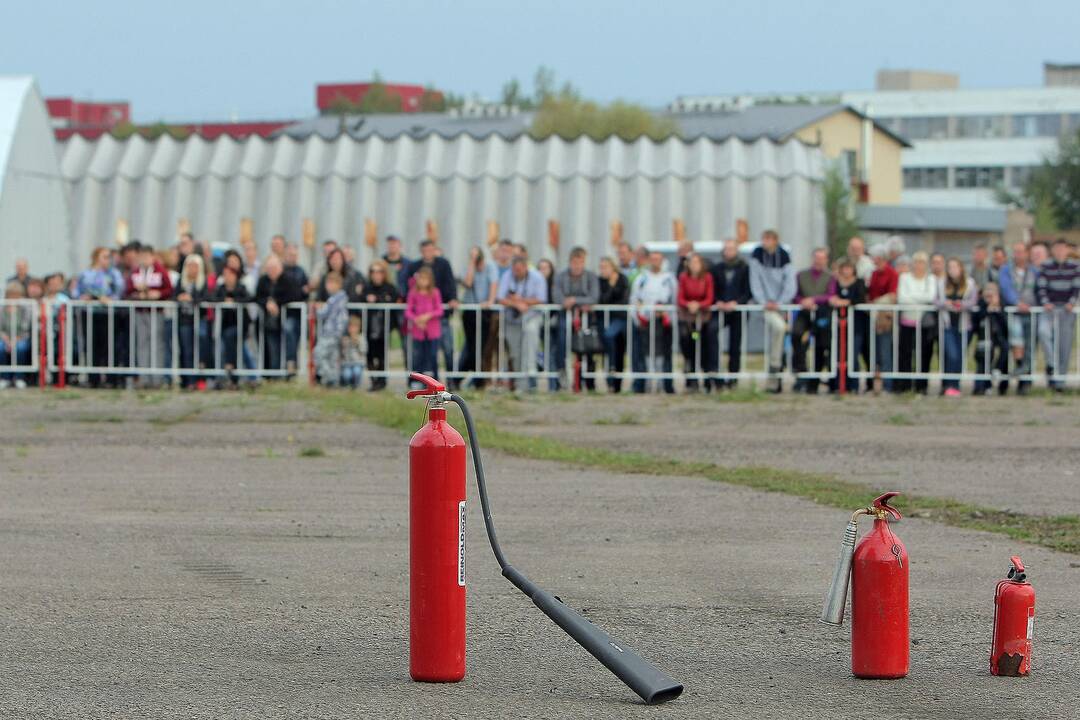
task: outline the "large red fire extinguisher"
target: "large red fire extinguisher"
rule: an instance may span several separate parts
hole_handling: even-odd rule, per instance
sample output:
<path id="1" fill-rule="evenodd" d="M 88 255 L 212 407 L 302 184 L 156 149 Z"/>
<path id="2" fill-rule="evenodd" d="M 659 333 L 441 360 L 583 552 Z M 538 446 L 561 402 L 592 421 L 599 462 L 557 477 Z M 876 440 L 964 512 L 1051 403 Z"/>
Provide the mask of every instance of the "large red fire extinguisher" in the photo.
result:
<path id="1" fill-rule="evenodd" d="M 833 624 L 842 624 L 849 578 L 851 586 L 852 606 L 851 669 L 855 677 L 886 679 L 905 677 L 909 670 L 909 570 L 906 550 L 889 525 L 889 518 L 900 520 L 901 514 L 888 502 L 899 493 L 889 492 L 875 499 L 872 506 L 855 510 L 846 528 L 832 584 L 823 608 L 822 621 Z M 857 542 L 857 518 L 861 515 L 874 516 L 873 528 Z"/>
<path id="2" fill-rule="evenodd" d="M 990 667 L 992 675 L 1009 676 L 1026 676 L 1030 670 L 1035 603 L 1035 590 L 1027 580 L 1025 568 L 1018 556 L 1013 556 L 1007 578 L 996 585 L 992 649 L 990 660 Z"/>
<path id="3" fill-rule="evenodd" d="M 465 592 L 466 452 L 464 439 L 447 421 L 445 404 L 449 398 L 444 385 L 427 376 L 414 373 L 412 379 L 421 382 L 424 388 L 407 392 L 407 398 L 425 397 L 428 403 L 427 421 L 410 440 L 410 675 L 414 680 L 429 682 L 457 682 L 465 675 Z"/>

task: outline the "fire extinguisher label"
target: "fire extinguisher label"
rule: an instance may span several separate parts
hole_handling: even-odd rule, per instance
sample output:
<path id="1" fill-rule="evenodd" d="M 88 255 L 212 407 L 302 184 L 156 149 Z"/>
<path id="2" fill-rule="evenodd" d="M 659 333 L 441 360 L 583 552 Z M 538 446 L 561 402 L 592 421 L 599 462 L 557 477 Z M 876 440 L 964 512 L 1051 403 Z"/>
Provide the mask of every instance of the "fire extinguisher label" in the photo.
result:
<path id="1" fill-rule="evenodd" d="M 1034 607 L 1028 609 L 1027 630 L 1027 639 L 1030 641 L 1033 637 Z"/>
<path id="2" fill-rule="evenodd" d="M 464 587 L 466 576 L 466 501 L 460 501 L 458 505 L 458 547 L 457 582 L 459 586 Z"/>

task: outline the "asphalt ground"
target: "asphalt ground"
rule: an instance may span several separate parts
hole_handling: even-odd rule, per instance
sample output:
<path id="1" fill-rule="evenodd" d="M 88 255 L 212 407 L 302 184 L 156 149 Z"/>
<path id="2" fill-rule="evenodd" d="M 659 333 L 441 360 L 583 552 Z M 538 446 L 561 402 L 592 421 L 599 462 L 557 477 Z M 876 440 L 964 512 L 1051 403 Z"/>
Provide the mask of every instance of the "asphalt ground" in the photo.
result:
<path id="1" fill-rule="evenodd" d="M 0 716 L 21 718 L 160 717 L 613 718 L 640 717 L 837 718 L 1075 718 L 1080 697 L 1080 558 L 919 520 L 906 520 L 894 528 L 908 548 L 911 566 L 911 675 L 900 681 L 859 681 L 849 675 L 848 630 L 821 625 L 817 618 L 847 514 L 792 498 L 690 478 L 625 476 L 487 454 L 486 463 L 502 546 L 515 565 L 686 685 L 684 696 L 666 705 L 648 708 L 501 578 L 485 539 L 474 487 L 469 486 L 468 567 L 468 673 L 459 685 L 423 685 L 408 680 L 408 527 L 406 439 L 394 432 L 318 413 L 314 406 L 248 395 L 179 396 L 114 393 L 45 396 L 28 391 L 0 397 L 0 532 L 5 550 L 0 555 Z M 1015 553 L 1022 554 L 1038 593 L 1033 672 L 1027 679 L 994 678 L 987 672 L 994 586 Z"/>

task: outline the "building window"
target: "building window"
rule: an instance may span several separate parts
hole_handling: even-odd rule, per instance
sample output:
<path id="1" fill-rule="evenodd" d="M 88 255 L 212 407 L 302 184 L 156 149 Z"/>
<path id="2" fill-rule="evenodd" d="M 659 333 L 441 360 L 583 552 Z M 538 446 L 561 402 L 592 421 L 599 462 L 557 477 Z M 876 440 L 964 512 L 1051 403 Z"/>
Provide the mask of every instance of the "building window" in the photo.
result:
<path id="1" fill-rule="evenodd" d="M 900 128 L 900 134 L 909 140 L 945 139 L 948 135 L 948 117 L 906 117 L 901 119 Z"/>
<path id="2" fill-rule="evenodd" d="M 1061 114 L 1027 114 L 1012 116 L 1012 137 L 1056 137 L 1062 132 Z"/>
<path id="3" fill-rule="evenodd" d="M 992 188 L 1004 184 L 1004 167 L 956 167 L 954 187 L 961 188 Z"/>
<path id="4" fill-rule="evenodd" d="M 958 116 L 955 120 L 955 137 L 968 139 L 979 138 L 997 138 L 1005 136 L 1005 117 L 998 115 L 974 115 L 970 116 Z"/>
<path id="5" fill-rule="evenodd" d="M 1072 132 L 1074 133 L 1080 131 L 1080 114 L 1073 113 L 1066 116 L 1066 126 L 1067 124 L 1066 132 Z"/>
<path id="6" fill-rule="evenodd" d="M 1016 166 L 1010 168 L 1009 179 L 1009 186 L 1015 188 L 1024 188 L 1030 180 L 1033 174 L 1038 168 L 1038 166 Z"/>
<path id="7" fill-rule="evenodd" d="M 948 170 L 944 167 L 926 167 L 922 168 L 903 168 L 903 188 L 908 189 L 941 189 L 947 187 Z"/>

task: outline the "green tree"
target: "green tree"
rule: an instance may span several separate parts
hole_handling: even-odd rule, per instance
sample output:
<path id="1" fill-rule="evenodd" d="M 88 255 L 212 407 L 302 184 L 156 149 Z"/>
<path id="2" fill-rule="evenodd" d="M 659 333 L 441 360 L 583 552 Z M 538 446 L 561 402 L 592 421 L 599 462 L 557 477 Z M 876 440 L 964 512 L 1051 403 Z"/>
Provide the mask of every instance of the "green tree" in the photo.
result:
<path id="1" fill-rule="evenodd" d="M 391 92 L 381 80 L 376 79 L 371 85 L 358 104 L 359 113 L 366 114 L 397 113 L 403 112 L 403 105 L 401 95 Z"/>
<path id="2" fill-rule="evenodd" d="M 536 139 L 543 139 L 554 135 L 566 140 L 573 140 L 583 135 L 599 142 L 614 135 L 626 141 L 632 141 L 643 136 L 657 141 L 666 139 L 677 134 L 677 127 L 671 119 L 658 117 L 643 107 L 620 101 L 605 105 L 582 99 L 571 87 L 567 86 L 556 95 L 548 95 L 540 105 L 529 133 Z"/>
<path id="3" fill-rule="evenodd" d="M 838 163 L 830 163 L 826 170 L 823 188 L 823 197 L 826 222 L 826 234 L 828 247 L 831 257 L 836 258 L 846 253 L 847 244 L 850 239 L 859 233 L 859 228 L 854 216 L 853 196 L 847 177 Z"/>
<path id="4" fill-rule="evenodd" d="M 425 89 L 420 99 L 419 106 L 419 110 L 423 112 L 445 112 L 447 105 L 446 99 L 443 94 L 432 87 L 428 85 Z"/>
<path id="5" fill-rule="evenodd" d="M 1023 192 L 1028 209 L 1038 217 L 1040 208 L 1046 209 L 1056 226 L 1053 230 L 1063 230 L 1080 228 L 1080 131 L 1061 137 L 1056 152 L 1034 171 Z"/>

